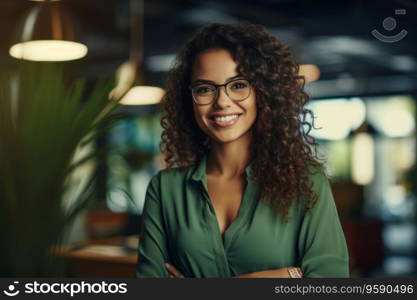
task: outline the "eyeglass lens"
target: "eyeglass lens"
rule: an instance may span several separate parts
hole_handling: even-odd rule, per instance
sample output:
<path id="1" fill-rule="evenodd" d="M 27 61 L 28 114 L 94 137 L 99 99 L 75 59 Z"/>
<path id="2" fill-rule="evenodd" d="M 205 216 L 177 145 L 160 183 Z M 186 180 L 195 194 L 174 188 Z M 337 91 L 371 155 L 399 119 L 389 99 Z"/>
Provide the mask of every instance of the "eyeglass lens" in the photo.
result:
<path id="1" fill-rule="evenodd" d="M 227 96 L 234 101 L 238 101 L 246 99 L 249 95 L 250 91 L 250 85 L 248 81 L 244 79 L 237 79 L 239 80 L 234 80 L 226 84 L 225 89 Z M 195 100 L 199 103 L 203 104 L 212 102 L 217 95 L 217 87 L 211 84 L 200 84 L 192 88 L 192 93 Z"/>

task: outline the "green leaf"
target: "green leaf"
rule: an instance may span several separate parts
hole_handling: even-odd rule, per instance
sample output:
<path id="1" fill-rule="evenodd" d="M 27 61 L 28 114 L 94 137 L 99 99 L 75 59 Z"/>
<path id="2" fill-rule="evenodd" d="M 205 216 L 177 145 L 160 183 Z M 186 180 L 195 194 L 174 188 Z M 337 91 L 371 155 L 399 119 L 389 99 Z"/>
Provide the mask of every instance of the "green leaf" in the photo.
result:
<path id="1" fill-rule="evenodd" d="M 96 149 L 78 161 L 73 161 L 76 150 L 90 143 L 107 132 L 123 116 L 113 114 L 118 106 L 117 102 L 108 100 L 108 94 L 112 87 L 110 82 L 99 82 L 90 93 L 86 93 L 86 83 L 82 80 L 70 81 L 65 78 L 63 69 L 56 64 L 48 63 L 23 63 L 14 74 L 0 74 L 0 234 L 3 238 L 0 250 L 0 276 L 14 277 L 27 276 L 47 276 L 53 274 L 53 260 L 50 250 L 62 241 L 64 234 L 77 215 L 97 199 L 97 173 L 79 183 L 70 180 L 80 167 L 102 155 L 102 149 Z M 75 199 L 68 199 L 71 191 L 79 189 Z M 64 204 L 66 200 L 70 201 L 69 207 Z M 13 85 L 18 87 L 13 94 Z"/>

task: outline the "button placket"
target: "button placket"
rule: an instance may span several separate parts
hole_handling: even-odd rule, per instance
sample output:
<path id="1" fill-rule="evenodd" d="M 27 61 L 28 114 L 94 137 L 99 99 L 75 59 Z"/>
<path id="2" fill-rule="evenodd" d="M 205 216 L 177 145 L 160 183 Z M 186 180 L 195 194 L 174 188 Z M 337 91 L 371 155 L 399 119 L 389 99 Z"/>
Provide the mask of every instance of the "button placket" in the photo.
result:
<path id="1" fill-rule="evenodd" d="M 203 181 L 201 187 L 204 200 L 206 202 L 206 206 L 209 211 L 206 214 L 206 220 L 208 225 L 207 228 L 209 236 L 211 235 L 213 243 L 213 252 L 217 256 L 221 258 L 221 261 L 217 260 L 216 259 L 216 263 L 221 274 L 225 277 L 230 277 L 230 271 L 228 265 L 229 264 L 226 256 L 222 239 L 214 208 L 211 203 L 211 201 L 205 185 Z"/>

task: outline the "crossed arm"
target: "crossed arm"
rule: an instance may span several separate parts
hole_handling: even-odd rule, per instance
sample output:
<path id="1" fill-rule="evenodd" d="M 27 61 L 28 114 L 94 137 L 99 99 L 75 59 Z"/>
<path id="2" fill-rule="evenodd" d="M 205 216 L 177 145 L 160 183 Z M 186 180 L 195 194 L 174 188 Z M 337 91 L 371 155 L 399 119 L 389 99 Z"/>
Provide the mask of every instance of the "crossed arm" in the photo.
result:
<path id="1" fill-rule="evenodd" d="M 300 268 L 296 267 L 285 267 L 276 269 L 260 271 L 237 275 L 232 277 L 236 278 L 302 278 L 302 272 Z M 173 265 L 166 263 L 165 265 L 167 269 L 170 273 L 170 278 L 185 278 Z"/>

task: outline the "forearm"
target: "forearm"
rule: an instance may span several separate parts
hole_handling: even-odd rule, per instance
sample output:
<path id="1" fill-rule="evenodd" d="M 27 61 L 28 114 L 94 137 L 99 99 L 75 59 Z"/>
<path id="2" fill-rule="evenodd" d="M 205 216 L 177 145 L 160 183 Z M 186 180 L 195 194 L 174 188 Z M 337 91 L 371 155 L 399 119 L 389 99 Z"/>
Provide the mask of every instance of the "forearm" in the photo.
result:
<path id="1" fill-rule="evenodd" d="M 259 271 L 245 274 L 241 274 L 233 277 L 237 278 L 295 278 L 300 278 L 302 277 L 302 273 L 300 269 L 295 267 L 289 266 L 287 267 L 286 267 L 275 269 Z"/>

